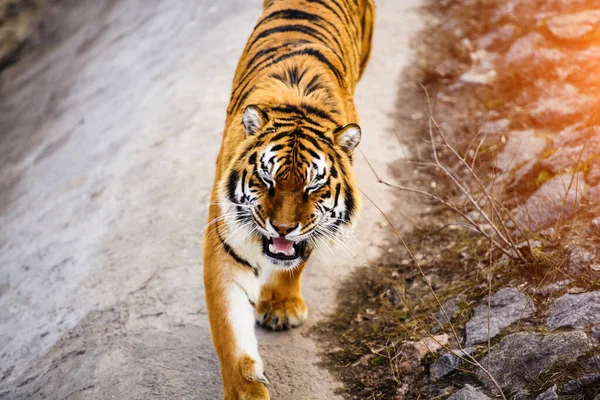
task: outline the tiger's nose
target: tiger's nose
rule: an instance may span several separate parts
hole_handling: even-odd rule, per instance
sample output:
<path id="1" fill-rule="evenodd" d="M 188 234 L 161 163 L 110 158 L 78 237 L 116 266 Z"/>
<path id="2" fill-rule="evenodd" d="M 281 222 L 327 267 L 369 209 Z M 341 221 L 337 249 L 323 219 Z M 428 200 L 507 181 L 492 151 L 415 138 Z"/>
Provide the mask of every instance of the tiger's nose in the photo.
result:
<path id="1" fill-rule="evenodd" d="M 279 224 L 275 222 L 270 223 L 272 226 L 279 235 L 284 236 L 293 231 L 299 225 L 297 224 L 294 225 L 290 224 Z"/>

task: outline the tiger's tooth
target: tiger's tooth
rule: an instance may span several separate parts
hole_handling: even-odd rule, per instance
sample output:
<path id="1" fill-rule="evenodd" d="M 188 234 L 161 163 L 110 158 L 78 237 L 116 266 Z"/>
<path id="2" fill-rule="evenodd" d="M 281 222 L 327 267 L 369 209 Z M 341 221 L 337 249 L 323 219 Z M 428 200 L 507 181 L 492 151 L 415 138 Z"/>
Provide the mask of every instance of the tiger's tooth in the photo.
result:
<path id="1" fill-rule="evenodd" d="M 269 244 L 269 251 L 274 254 L 276 254 L 277 250 L 276 246 L 273 244 Z"/>
<path id="2" fill-rule="evenodd" d="M 287 252 L 288 257 L 289 256 L 293 256 L 295 254 L 295 250 L 294 246 L 290 246 L 290 247 Z"/>

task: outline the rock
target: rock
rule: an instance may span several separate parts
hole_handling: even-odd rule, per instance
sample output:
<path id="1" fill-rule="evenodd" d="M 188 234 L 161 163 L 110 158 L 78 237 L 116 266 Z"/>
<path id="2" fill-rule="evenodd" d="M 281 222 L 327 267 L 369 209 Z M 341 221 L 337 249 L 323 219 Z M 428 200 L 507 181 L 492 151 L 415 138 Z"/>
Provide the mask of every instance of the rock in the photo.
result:
<path id="1" fill-rule="evenodd" d="M 598 342 L 600 342 L 600 325 L 597 325 L 593 327 L 591 331 L 591 337 Z"/>
<path id="2" fill-rule="evenodd" d="M 582 164 L 594 157 L 600 154 L 600 136 L 595 136 L 588 139 L 582 144 L 575 146 L 562 147 L 547 158 L 541 161 L 541 165 L 545 168 L 554 173 L 558 173 L 563 171 L 568 168 L 576 167 L 578 162 Z"/>
<path id="3" fill-rule="evenodd" d="M 532 117 L 539 123 L 543 125 L 552 125 L 567 119 L 577 117 L 588 112 L 595 103 L 595 99 L 591 96 L 580 92 L 578 88 L 572 84 L 559 82 L 539 81 L 535 82 L 540 92 L 538 99 L 528 109 Z"/>
<path id="4" fill-rule="evenodd" d="M 446 314 L 450 321 L 460 309 L 459 305 L 467 300 L 466 295 L 460 294 L 456 297 L 448 300 L 444 303 L 442 307 Z M 440 324 L 444 324 L 448 322 L 441 309 L 433 315 Z"/>
<path id="5" fill-rule="evenodd" d="M 511 24 L 505 24 L 497 29 L 482 36 L 477 40 L 477 48 L 490 49 L 496 50 L 499 47 L 507 43 L 512 40 L 515 34 L 517 29 L 515 25 Z"/>
<path id="6" fill-rule="evenodd" d="M 445 353 L 434 362 L 430 367 L 430 376 L 433 381 L 436 381 L 448 375 L 460 367 L 464 362 L 463 358 L 467 358 L 473 351 L 472 347 L 468 347 L 463 350 L 457 349 L 450 352 Z"/>
<path id="7" fill-rule="evenodd" d="M 596 205 L 600 205 L 600 185 L 597 185 L 589 189 L 588 194 L 587 196 L 590 204 Z"/>
<path id="8" fill-rule="evenodd" d="M 510 399 L 513 400 L 531 400 L 531 396 L 529 392 L 527 390 L 523 389 L 521 389 Z"/>
<path id="9" fill-rule="evenodd" d="M 539 175 L 541 171 L 541 167 L 537 159 L 532 159 L 517 169 L 514 173 L 508 186 L 508 189 L 533 186 L 535 188 L 536 179 Z"/>
<path id="10" fill-rule="evenodd" d="M 541 68 L 547 69 L 553 65 L 565 60 L 567 56 L 559 50 L 550 46 L 545 38 L 542 34 L 536 32 L 532 32 L 516 40 L 511 46 L 505 56 L 505 66 L 509 69 L 515 70 L 518 74 L 527 75 L 533 73 Z M 539 71 L 538 74 L 532 76 L 539 76 Z"/>
<path id="11" fill-rule="evenodd" d="M 553 139 L 553 143 L 554 147 L 559 148 L 567 146 L 573 146 L 584 142 L 586 138 L 590 136 L 590 130 L 593 128 L 586 127 L 580 122 L 578 122 L 565 128 L 558 132 Z"/>
<path id="12" fill-rule="evenodd" d="M 501 20 L 507 18 L 514 17 L 515 9 L 521 4 L 520 0 L 509 0 L 509 1 L 498 3 L 498 7 L 495 8 L 494 12 L 490 21 L 491 23 L 496 24 Z"/>
<path id="13" fill-rule="evenodd" d="M 574 274 L 578 274 L 582 272 L 582 270 L 587 269 L 590 265 L 596 258 L 596 254 L 595 250 L 588 250 L 576 245 L 572 245 L 569 252 L 568 268 L 568 272 Z"/>
<path id="14" fill-rule="evenodd" d="M 578 146 L 564 147 L 558 149 L 548 157 L 540 161 L 541 166 L 553 173 L 557 173 L 574 166 L 583 158 L 583 144 Z"/>
<path id="15" fill-rule="evenodd" d="M 508 135 L 508 139 L 503 149 L 496 158 L 495 163 L 496 168 L 503 172 L 507 171 L 526 163 L 537 159 L 543 152 L 546 146 L 546 139 L 535 134 L 533 129 L 521 131 L 513 131 Z"/>
<path id="16" fill-rule="evenodd" d="M 470 69 L 462 74 L 459 78 L 459 82 L 474 84 L 481 84 L 485 85 L 489 84 L 495 80 L 497 73 L 495 68 L 498 55 L 494 53 L 489 53 L 485 50 L 481 49 L 477 51 L 470 53 L 470 56 L 472 61 L 472 65 Z"/>
<path id="17" fill-rule="evenodd" d="M 566 288 L 573 280 L 563 280 L 556 282 L 537 288 L 533 288 L 532 292 L 539 295 L 546 296 L 546 297 L 552 294 L 562 290 Z"/>
<path id="18" fill-rule="evenodd" d="M 580 393 L 588 387 L 595 385 L 600 383 L 600 375 L 596 374 L 586 374 L 577 379 L 567 382 L 562 389 L 562 393 L 567 394 L 576 394 Z"/>
<path id="19" fill-rule="evenodd" d="M 533 314 L 532 306 L 527 296 L 513 288 L 502 288 L 491 297 L 490 302 L 489 333 L 490 338 L 497 336 L 503 329 L 509 326 L 513 323 L 523 318 L 527 318 Z M 488 302 L 486 297 L 475 309 L 473 316 L 470 321 L 466 324 L 466 346 L 482 343 L 488 341 Z"/>
<path id="20" fill-rule="evenodd" d="M 432 337 L 427 337 L 417 342 L 412 342 L 404 343 L 400 348 L 396 356 L 397 362 L 397 367 L 400 372 L 407 373 L 413 372 L 419 368 L 421 361 L 427 354 L 436 352 L 448 344 L 448 334 L 443 334 Z"/>
<path id="21" fill-rule="evenodd" d="M 590 224 L 590 231 L 595 234 L 600 234 L 600 217 L 597 217 L 593 219 Z"/>
<path id="22" fill-rule="evenodd" d="M 536 400 L 557 400 L 559 399 L 557 393 L 556 394 L 557 385 L 554 385 L 546 391 L 542 393 L 536 397 Z"/>
<path id="23" fill-rule="evenodd" d="M 570 10 L 581 8 L 589 4 L 589 0 L 547 0 L 543 2 L 544 10 L 552 11 L 567 12 Z"/>
<path id="24" fill-rule="evenodd" d="M 522 389 L 530 382 L 535 381 L 538 375 L 550 368 L 558 362 L 567 365 L 590 350 L 590 343 L 586 333 L 579 331 L 571 331 L 545 335 L 540 333 L 522 332 L 508 335 L 481 360 L 480 364 L 491 373 L 505 392 L 513 393 Z M 494 385 L 481 370 L 476 374 L 489 390 L 494 390 Z"/>
<path id="25" fill-rule="evenodd" d="M 460 390 L 453 395 L 446 400 L 491 400 L 491 399 L 472 386 L 467 384 L 464 388 Z"/>
<path id="26" fill-rule="evenodd" d="M 465 66 L 454 59 L 450 58 L 443 61 L 434 67 L 433 73 L 439 77 L 444 78 L 451 78 L 460 75 L 466 68 Z"/>
<path id="27" fill-rule="evenodd" d="M 600 160 L 597 160 L 591 164 L 590 169 L 587 175 L 586 180 L 588 184 L 593 186 L 599 184 L 600 184 Z"/>
<path id="28" fill-rule="evenodd" d="M 527 201 L 524 205 L 519 207 L 515 212 L 515 218 L 522 226 L 531 230 L 536 231 L 549 225 L 555 223 L 560 219 L 565 219 L 571 216 L 579 209 L 585 190 L 584 174 L 579 172 L 574 174 L 568 173 L 556 176 L 543 184 Z"/>
<path id="29" fill-rule="evenodd" d="M 600 81 L 600 77 L 593 75 L 600 67 L 600 46 L 587 46 L 581 50 L 575 50 L 569 51 L 569 58 L 572 62 L 563 64 L 556 68 L 557 78 L 563 82 L 574 82 L 578 87 L 585 88 L 595 87 Z"/>
<path id="30" fill-rule="evenodd" d="M 511 122 L 509 119 L 503 119 L 499 119 L 491 121 L 486 122 L 481 125 L 479 129 L 479 133 L 485 135 L 497 135 L 505 133 L 509 129 Z"/>
<path id="31" fill-rule="evenodd" d="M 42 9 L 45 5 L 43 1 L 36 0 L 32 1 L 28 0 L 17 0 L 7 1 L 0 1 L 0 64 L 13 57 L 26 42 L 36 35 L 37 31 L 37 25 L 40 19 Z"/>
<path id="32" fill-rule="evenodd" d="M 547 27 L 554 37 L 564 40 L 581 40 L 591 33 L 595 33 L 600 25 L 600 10 L 587 10 L 581 12 L 563 15 L 558 15 L 552 18 L 548 22 Z"/>
<path id="33" fill-rule="evenodd" d="M 555 300 L 551 308 L 551 312 L 547 322 L 548 328 L 555 329 L 566 327 L 573 328 L 582 328 L 589 324 L 596 324 L 600 323 L 600 291 L 577 294 L 566 294 Z"/>

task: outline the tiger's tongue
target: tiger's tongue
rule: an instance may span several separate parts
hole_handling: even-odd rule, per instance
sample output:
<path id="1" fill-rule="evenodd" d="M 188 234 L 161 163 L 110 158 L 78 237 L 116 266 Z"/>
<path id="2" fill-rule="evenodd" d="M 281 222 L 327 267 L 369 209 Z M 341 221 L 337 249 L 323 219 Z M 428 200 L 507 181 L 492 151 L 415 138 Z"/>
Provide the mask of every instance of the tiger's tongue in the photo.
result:
<path id="1" fill-rule="evenodd" d="M 278 251 L 285 254 L 290 254 L 292 249 L 293 249 L 294 243 L 293 241 L 287 240 L 283 238 L 273 238 L 273 243 Z"/>

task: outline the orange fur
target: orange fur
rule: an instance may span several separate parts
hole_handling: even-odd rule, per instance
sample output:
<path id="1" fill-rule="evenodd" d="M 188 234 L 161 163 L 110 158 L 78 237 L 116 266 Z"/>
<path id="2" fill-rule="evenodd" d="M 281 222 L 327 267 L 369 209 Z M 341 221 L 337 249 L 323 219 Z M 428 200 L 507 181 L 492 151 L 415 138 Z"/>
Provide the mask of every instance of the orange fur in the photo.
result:
<path id="1" fill-rule="evenodd" d="M 327 154 L 343 172 L 338 179 L 344 186 L 344 195 L 355 197 L 351 206 L 357 210 L 360 206 L 360 196 L 355 192 L 350 151 L 343 152 L 345 144 L 340 142 L 343 131 L 340 127 L 359 122 L 353 101 L 354 88 L 368 61 L 374 20 L 374 6 L 372 0 L 265 0 L 263 14 L 247 45 L 236 72 L 217 168 L 209 215 L 210 226 L 204 237 L 204 270 L 205 292 L 213 341 L 220 360 L 225 399 L 265 400 L 269 398 L 261 361 L 254 351 L 253 332 L 239 331 L 248 327 L 247 314 L 254 312 L 259 323 L 275 329 L 297 326 L 306 317 L 307 309 L 301 294 L 301 276 L 305 261 L 290 271 L 274 271 L 265 279 L 261 289 L 258 280 L 260 266 L 244 260 L 252 255 L 239 254 L 239 248 L 228 239 L 236 235 L 225 221 L 221 206 L 223 194 L 227 189 L 227 176 L 253 146 L 256 136 L 249 135 L 242 124 L 242 117 L 247 106 L 257 105 L 268 114 L 269 121 L 266 127 L 275 130 L 273 121 L 289 119 L 289 109 L 296 110 L 293 119 L 301 127 L 306 128 L 303 118 L 310 118 L 323 132 L 322 140 L 334 145 Z M 323 188 L 308 196 L 302 194 L 305 186 L 302 174 L 293 171 L 277 182 L 277 189 L 272 196 L 265 196 L 262 219 L 271 220 L 282 226 L 292 226 L 300 221 L 306 225 L 315 211 L 310 196 L 326 196 L 329 189 Z M 285 110 L 276 109 L 283 104 L 290 106 Z M 294 71 L 301 71 L 301 76 L 291 76 Z M 243 321 L 231 320 L 239 316 Z"/>

